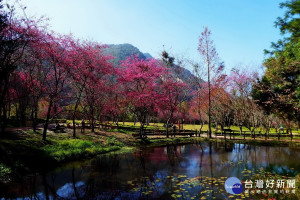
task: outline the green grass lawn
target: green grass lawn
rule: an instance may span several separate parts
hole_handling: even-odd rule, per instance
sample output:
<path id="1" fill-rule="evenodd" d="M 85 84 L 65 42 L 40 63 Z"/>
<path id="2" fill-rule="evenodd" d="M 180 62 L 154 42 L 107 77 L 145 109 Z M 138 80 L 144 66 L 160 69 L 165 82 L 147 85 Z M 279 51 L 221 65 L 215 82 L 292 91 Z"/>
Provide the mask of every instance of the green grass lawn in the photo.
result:
<path id="1" fill-rule="evenodd" d="M 137 122 L 134 125 L 134 122 L 119 122 L 119 129 L 118 131 L 124 133 L 132 133 L 132 131 L 126 131 L 124 128 L 122 131 L 122 127 L 126 128 L 127 127 L 139 128 L 141 123 Z M 147 131 L 147 129 L 154 130 L 152 129 L 159 130 L 165 130 L 164 123 L 149 123 L 149 125 L 144 127 Z M 201 126 L 197 124 L 183 124 L 183 129 L 188 130 L 200 130 L 200 128 Z M 235 131 L 240 131 L 239 127 L 237 126 L 230 126 L 230 130 L 231 129 Z M 265 132 L 263 128 L 259 127 L 255 129 L 256 134 L 257 133 L 261 130 L 263 134 Z M 202 128 L 202 131 L 207 131 L 208 129 L 208 124 L 204 124 Z M 300 134 L 300 129 L 296 130 L 297 129 L 294 129 L 292 130 L 293 134 Z M 272 128 L 270 130 L 270 134 L 277 134 L 276 131 L 276 129 Z M 244 126 L 242 130 L 250 133 L 250 130 L 245 127 Z M 76 125 L 80 125 L 81 121 L 82 120 L 75 120 Z M 72 120 L 67 120 L 66 123 L 68 124 L 72 124 Z M 112 122 L 108 122 L 108 124 L 115 126 L 116 126 L 116 124 Z M 213 126 L 211 131 L 215 131 L 216 130 Z M 116 131 L 118 130 L 116 129 L 112 129 L 112 131 Z M 88 121 L 85 122 L 88 123 Z M 178 126 L 177 123 L 176 126 Z"/>
<path id="2" fill-rule="evenodd" d="M 146 127 L 149 129 L 155 129 L 164 130 L 166 129 L 162 126 L 165 124 L 161 123 L 149 123 L 149 126 Z M 183 124 L 183 129 L 188 130 L 200 130 L 200 127 L 202 126 L 195 124 Z M 124 127 L 134 127 L 138 128 L 140 127 L 140 123 L 138 121 L 134 126 L 134 123 L 132 122 L 126 122 L 123 124 L 124 123 L 119 123 L 119 126 Z M 240 131 L 239 127 L 237 126 L 230 126 L 230 130 L 231 129 L 235 131 Z M 208 124 L 204 124 L 202 128 L 202 131 L 207 131 L 208 129 Z M 264 132 L 264 130 L 260 127 L 259 127 L 254 130 L 257 134 L 261 129 L 263 134 Z M 270 134 L 276 134 L 276 130 L 273 128 L 270 129 Z M 296 130 L 294 129 L 291 131 L 295 134 L 300 134 L 300 130 Z M 248 129 L 245 127 L 244 126 L 242 130 L 250 133 L 249 129 Z M 216 128 L 212 127 L 212 131 L 215 131 L 215 129 Z M 226 128 L 228 128 L 227 126 Z"/>
<path id="3" fill-rule="evenodd" d="M 48 133 L 47 141 L 42 141 L 42 132 L 35 133 L 31 131 L 25 131 L 21 134 L 9 135 L 0 139 L 0 179 L 4 180 L 10 177 L 17 177 L 21 174 L 26 174 L 55 167 L 59 163 L 73 160 L 86 159 L 99 154 L 110 152 L 122 149 L 126 145 L 112 134 L 108 133 L 103 135 L 98 135 L 90 133 L 84 135 L 78 134 L 78 136 L 75 140 L 72 136 L 72 133 Z"/>

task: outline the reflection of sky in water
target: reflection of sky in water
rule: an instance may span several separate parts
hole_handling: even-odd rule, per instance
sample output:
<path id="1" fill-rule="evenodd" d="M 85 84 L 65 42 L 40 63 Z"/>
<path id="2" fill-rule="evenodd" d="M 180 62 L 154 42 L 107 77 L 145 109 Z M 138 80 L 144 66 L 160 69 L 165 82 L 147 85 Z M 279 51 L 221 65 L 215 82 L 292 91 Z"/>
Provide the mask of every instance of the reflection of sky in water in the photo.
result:
<path id="1" fill-rule="evenodd" d="M 155 183 L 155 192 L 157 196 L 161 195 L 165 195 L 172 186 L 168 185 L 167 176 L 172 176 L 185 175 L 189 178 L 202 176 L 211 177 L 227 177 L 234 176 L 242 179 L 242 171 L 245 169 L 258 169 L 262 167 L 271 172 L 284 175 L 288 174 L 293 175 L 297 174 L 300 170 L 300 157 L 299 150 L 292 149 L 285 147 L 263 147 L 240 144 L 208 143 L 202 143 L 201 146 L 197 144 L 150 148 L 143 149 L 132 154 L 101 156 L 84 165 L 67 167 L 47 174 L 47 180 L 48 184 L 56 194 L 59 198 L 63 199 L 90 198 L 89 194 L 100 199 L 112 198 L 115 199 L 135 199 L 139 198 L 141 194 L 129 192 L 131 188 L 127 182 L 142 177 L 149 177 L 147 181 L 141 183 L 145 185 Z M 45 199 L 45 187 L 41 181 L 42 177 L 37 176 L 36 183 L 27 187 L 34 188 L 35 194 L 39 199 Z M 24 197 L 29 196 L 30 191 L 26 191 Z M 53 193 L 49 192 L 49 198 L 53 199 Z M 156 182 L 157 178 L 161 181 Z"/>
<path id="2" fill-rule="evenodd" d="M 27 197 L 28 198 L 24 197 L 26 198 L 21 197 L 15 198 L 18 200 L 29 200 L 36 199 L 40 200 L 45 199 L 45 196 L 43 192 L 40 192 L 35 195 L 37 196 L 33 198 Z M 50 200 L 52 200 L 54 198 L 50 196 L 49 199 Z M 1 200 L 6 200 L 3 198 L 1 198 Z"/>
<path id="3" fill-rule="evenodd" d="M 65 198 L 72 196 L 75 192 L 74 193 L 74 188 L 73 183 L 66 183 L 66 184 L 57 190 L 56 193 L 59 196 Z M 80 188 L 80 187 L 85 185 L 85 183 L 80 181 L 76 183 L 75 184 L 75 188 Z"/>

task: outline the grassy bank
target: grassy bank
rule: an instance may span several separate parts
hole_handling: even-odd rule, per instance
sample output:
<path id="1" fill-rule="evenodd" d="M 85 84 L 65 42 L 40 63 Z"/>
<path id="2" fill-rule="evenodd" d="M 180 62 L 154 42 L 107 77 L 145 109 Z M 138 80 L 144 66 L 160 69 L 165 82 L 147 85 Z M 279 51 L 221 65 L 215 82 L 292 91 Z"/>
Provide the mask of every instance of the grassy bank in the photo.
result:
<path id="1" fill-rule="evenodd" d="M 149 147 L 156 146 L 174 145 L 186 144 L 198 142 L 210 141 L 211 140 L 207 138 L 197 137 L 176 137 L 174 138 L 150 138 L 142 140 L 140 139 L 138 140 L 138 144 Z"/>
<path id="2" fill-rule="evenodd" d="M 185 144 L 197 142 L 225 142 L 224 138 L 214 138 L 210 139 L 205 137 L 177 137 L 173 138 L 149 138 L 145 140 L 138 140 L 138 143 L 142 145 L 151 146 L 159 146 L 181 144 Z M 264 140 L 264 139 L 234 139 L 227 139 L 226 138 L 226 142 L 231 143 L 237 143 L 253 145 L 268 146 L 276 146 L 287 147 L 300 148 L 300 142 L 298 141 L 281 140 L 273 139 Z"/>
<path id="3" fill-rule="evenodd" d="M 72 136 L 72 130 L 70 129 L 65 133 L 57 133 L 49 132 L 47 141 L 41 141 L 42 136 L 41 132 L 35 133 L 31 130 L 23 131 L 18 131 L 1 136 L 0 141 L 0 180 L 5 181 L 27 174 L 46 171 L 68 161 L 81 160 L 90 158 L 96 155 L 111 152 L 123 153 L 129 152 L 140 146 L 148 147 L 184 144 L 207 141 L 216 142 L 224 142 L 224 139 L 220 138 L 216 139 L 210 139 L 203 137 L 178 137 L 174 138 L 156 137 L 151 137 L 143 140 L 134 138 L 130 132 L 117 132 L 117 130 L 99 131 L 94 133 L 88 132 L 84 134 L 78 134 L 75 140 Z M 251 139 L 241 140 L 240 138 L 237 140 L 231 140 L 227 139 L 226 141 L 232 143 L 239 143 L 255 145 L 272 146 L 289 146 L 295 148 L 300 148 L 300 141 L 295 141 L 291 142 L 288 140 L 284 141 L 275 139 L 271 140 L 257 139 L 255 140 Z"/>
<path id="4" fill-rule="evenodd" d="M 88 159 L 96 155 L 114 151 L 123 152 L 127 150 L 126 143 L 131 142 L 130 136 L 119 133 L 117 134 L 109 132 L 79 134 L 77 138 L 73 138 L 71 133 L 49 133 L 47 141 L 41 141 L 42 136 L 41 132 L 35 133 L 32 131 L 25 131 L 21 132 L 12 133 L 5 135 L 0 138 L 0 181 L 6 181 L 20 177 L 25 174 L 40 172 L 48 170 L 68 161 Z"/>

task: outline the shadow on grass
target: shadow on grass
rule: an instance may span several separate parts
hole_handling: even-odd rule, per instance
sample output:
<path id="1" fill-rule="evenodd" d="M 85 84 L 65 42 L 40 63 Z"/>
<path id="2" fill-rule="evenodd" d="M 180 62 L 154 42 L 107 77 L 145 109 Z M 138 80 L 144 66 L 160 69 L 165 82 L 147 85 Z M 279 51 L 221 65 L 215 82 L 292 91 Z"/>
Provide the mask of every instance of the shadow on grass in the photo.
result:
<path id="1" fill-rule="evenodd" d="M 47 154 L 40 148 L 45 145 L 46 142 L 39 141 L 21 140 L 15 137 L 12 141 L 12 138 L 0 138 L 0 181 L 6 181 L 11 178 L 16 179 L 21 178 L 23 175 L 32 173 L 41 172 L 49 170 L 54 167 L 59 163 L 53 158 Z"/>

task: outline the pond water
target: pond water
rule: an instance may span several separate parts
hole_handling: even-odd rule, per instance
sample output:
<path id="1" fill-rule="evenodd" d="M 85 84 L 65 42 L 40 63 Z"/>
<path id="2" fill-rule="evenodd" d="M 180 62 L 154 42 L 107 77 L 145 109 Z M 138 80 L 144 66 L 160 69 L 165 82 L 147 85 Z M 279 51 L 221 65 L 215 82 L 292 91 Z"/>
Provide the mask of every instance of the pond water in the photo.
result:
<path id="1" fill-rule="evenodd" d="M 0 199 L 88 199 L 205 199 L 220 199 L 233 198 L 233 196 L 225 191 L 224 187 L 224 183 L 228 177 L 236 177 L 243 181 L 250 179 L 254 182 L 254 177 L 273 177 L 273 179 L 280 178 L 289 179 L 294 177 L 300 172 L 300 158 L 299 149 L 292 149 L 288 147 L 277 147 L 257 146 L 238 144 L 203 142 L 195 144 L 164 146 L 139 149 L 133 153 L 119 154 L 112 154 L 100 156 L 88 161 L 82 162 L 71 163 L 64 167 L 61 167 L 53 171 L 28 177 L 16 182 L 9 183 L 0 188 Z M 259 199 L 260 194 L 248 194 L 243 193 L 238 197 L 245 198 Z"/>

